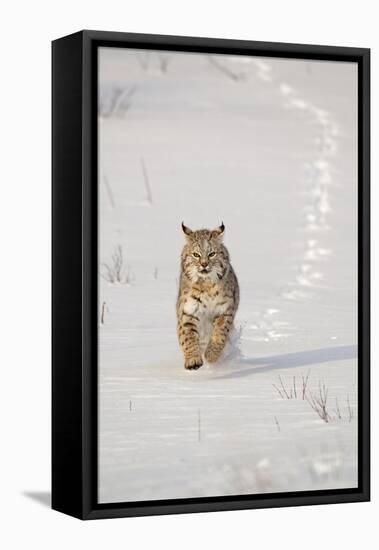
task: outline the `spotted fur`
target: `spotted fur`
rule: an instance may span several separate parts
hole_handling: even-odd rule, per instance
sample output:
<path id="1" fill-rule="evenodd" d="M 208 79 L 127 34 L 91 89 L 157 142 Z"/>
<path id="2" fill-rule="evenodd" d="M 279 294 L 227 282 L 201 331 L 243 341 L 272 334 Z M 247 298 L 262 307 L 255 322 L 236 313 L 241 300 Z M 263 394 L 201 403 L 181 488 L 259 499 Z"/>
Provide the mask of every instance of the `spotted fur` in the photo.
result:
<path id="1" fill-rule="evenodd" d="M 216 362 L 221 356 L 231 330 L 239 302 L 239 288 L 237 278 L 231 265 L 228 251 L 222 241 L 225 228 L 223 224 L 214 230 L 205 229 L 194 231 L 182 224 L 182 228 L 186 238 L 186 242 L 181 255 L 181 264 L 180 285 L 177 303 L 177 329 L 179 342 L 184 355 L 185 369 L 197 369 L 203 365 L 203 358 L 210 363 Z"/>

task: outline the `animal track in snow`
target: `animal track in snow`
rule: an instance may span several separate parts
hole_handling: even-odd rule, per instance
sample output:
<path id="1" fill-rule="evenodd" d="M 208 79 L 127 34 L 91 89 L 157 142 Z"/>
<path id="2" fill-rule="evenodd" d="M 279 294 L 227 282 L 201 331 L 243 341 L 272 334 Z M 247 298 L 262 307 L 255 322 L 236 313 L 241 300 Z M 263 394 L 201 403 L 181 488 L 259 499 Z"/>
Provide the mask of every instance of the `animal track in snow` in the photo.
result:
<path id="1" fill-rule="evenodd" d="M 279 88 L 283 98 L 285 107 L 300 110 L 310 117 L 318 130 L 315 138 L 316 150 L 315 159 L 304 166 L 305 176 L 304 180 L 307 200 L 304 206 L 304 225 L 305 233 L 324 233 L 330 230 L 330 218 L 333 211 L 329 187 L 333 184 L 332 166 L 329 159 L 337 153 L 337 137 L 339 133 L 338 127 L 331 114 L 306 100 L 293 88 L 285 83 L 280 83 Z M 318 239 L 307 239 L 304 244 L 304 253 L 300 264 L 296 271 L 295 283 L 290 285 L 310 288 L 316 286 L 320 286 L 320 282 L 324 279 L 324 274 L 319 270 L 315 269 L 313 263 L 326 258 L 331 255 L 332 251 L 319 245 Z M 285 290 L 281 296 L 290 299 L 301 299 L 309 297 L 308 292 L 300 291 L 296 290 Z"/>

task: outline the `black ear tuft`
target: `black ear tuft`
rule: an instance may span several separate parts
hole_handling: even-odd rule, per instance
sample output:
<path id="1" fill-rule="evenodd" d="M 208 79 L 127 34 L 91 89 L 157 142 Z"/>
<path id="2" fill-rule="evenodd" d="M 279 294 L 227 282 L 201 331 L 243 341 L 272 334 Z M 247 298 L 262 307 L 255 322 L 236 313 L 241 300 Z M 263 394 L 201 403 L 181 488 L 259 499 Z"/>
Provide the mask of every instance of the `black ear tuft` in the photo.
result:
<path id="1" fill-rule="evenodd" d="M 225 228 L 225 227 L 222 221 L 221 225 L 212 231 L 212 235 L 215 237 L 221 237 L 223 235 Z"/>
<path id="2" fill-rule="evenodd" d="M 192 233 L 193 233 L 191 229 L 185 226 L 183 222 L 182 223 L 182 229 L 185 235 L 188 236 L 192 235 Z"/>

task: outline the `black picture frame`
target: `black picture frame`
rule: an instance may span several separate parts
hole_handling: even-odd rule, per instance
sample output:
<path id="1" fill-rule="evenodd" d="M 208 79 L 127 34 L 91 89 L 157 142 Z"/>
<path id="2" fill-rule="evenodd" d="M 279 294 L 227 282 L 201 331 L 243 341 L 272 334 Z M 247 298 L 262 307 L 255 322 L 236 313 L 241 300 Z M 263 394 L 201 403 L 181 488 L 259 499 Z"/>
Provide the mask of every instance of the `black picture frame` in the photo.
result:
<path id="1" fill-rule="evenodd" d="M 233 40 L 136 34 L 85 30 L 52 42 L 52 176 L 53 186 L 52 209 L 53 213 L 52 370 L 52 508 L 81 519 L 88 519 L 307 505 L 365 501 L 370 500 L 370 49 L 359 48 L 275 43 Z M 99 46 L 125 47 L 132 48 L 321 60 L 352 61 L 358 63 L 358 149 L 358 258 L 359 264 L 358 291 L 358 349 L 359 383 L 358 390 L 359 454 L 358 458 L 359 480 L 357 489 L 346 489 L 251 495 L 104 504 L 97 503 L 97 226 L 97 50 Z"/>

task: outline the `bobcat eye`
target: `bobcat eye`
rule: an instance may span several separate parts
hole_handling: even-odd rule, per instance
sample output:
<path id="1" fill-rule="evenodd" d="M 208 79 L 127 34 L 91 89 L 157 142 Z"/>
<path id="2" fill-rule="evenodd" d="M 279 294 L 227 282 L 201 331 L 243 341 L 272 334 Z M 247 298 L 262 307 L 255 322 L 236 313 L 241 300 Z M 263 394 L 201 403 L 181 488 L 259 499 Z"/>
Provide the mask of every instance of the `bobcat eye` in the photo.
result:
<path id="1" fill-rule="evenodd" d="M 212 252 L 210 253 L 209 253 L 208 257 L 209 255 L 209 259 L 210 258 L 214 257 L 216 254 L 216 252 Z"/>
<path id="2" fill-rule="evenodd" d="M 196 258 L 200 258 L 200 254 L 199 254 L 195 252 L 194 251 L 193 256 Z"/>

